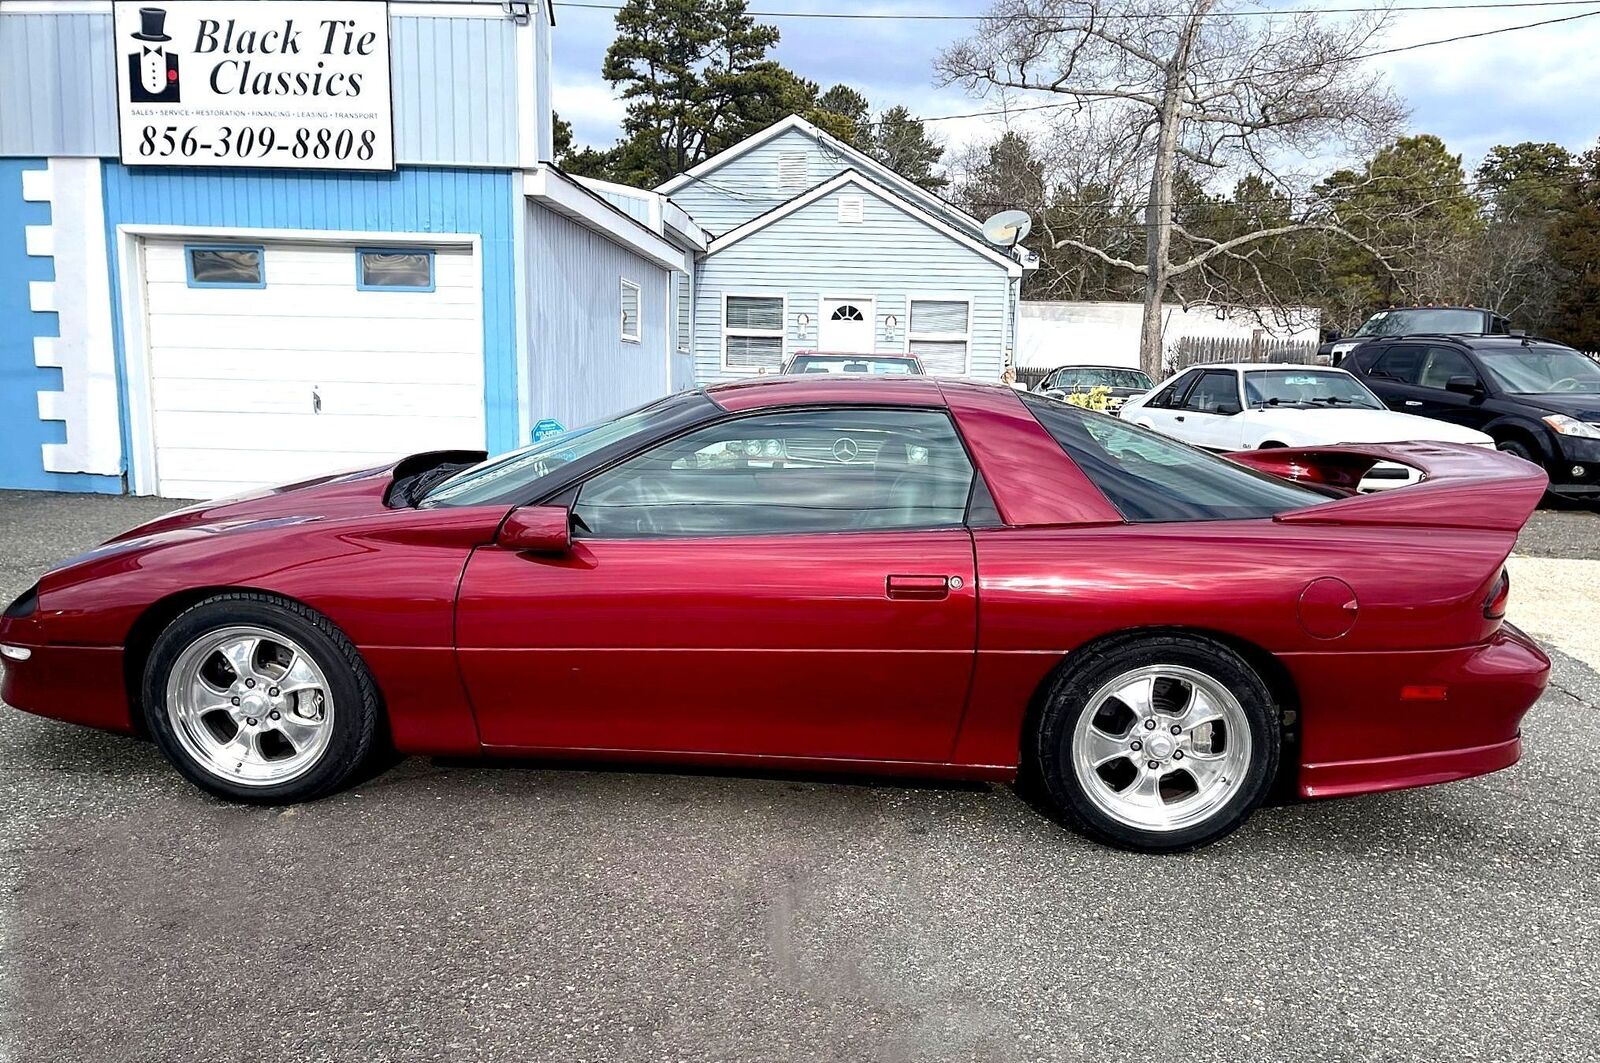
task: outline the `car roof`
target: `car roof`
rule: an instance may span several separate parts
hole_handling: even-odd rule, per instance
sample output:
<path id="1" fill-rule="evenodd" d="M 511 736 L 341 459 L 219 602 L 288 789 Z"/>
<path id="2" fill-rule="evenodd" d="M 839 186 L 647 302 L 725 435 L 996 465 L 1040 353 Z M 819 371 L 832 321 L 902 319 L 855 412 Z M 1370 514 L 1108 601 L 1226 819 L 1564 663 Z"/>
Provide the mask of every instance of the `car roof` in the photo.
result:
<path id="1" fill-rule="evenodd" d="M 1378 345 L 1425 340 L 1452 343 L 1477 350 L 1496 351 L 1511 353 L 1538 348 L 1576 350 L 1570 346 L 1543 337 L 1476 334 L 1420 333 L 1416 334 L 1373 337 L 1359 346 Z"/>
<path id="2" fill-rule="evenodd" d="M 821 403 L 849 403 L 930 406 L 947 406 L 947 391 L 960 389 L 997 399 L 1017 394 L 1009 385 L 984 383 L 948 378 L 943 379 L 922 375 L 891 375 L 885 376 L 810 374 L 785 375 L 774 374 L 721 383 L 706 387 L 703 392 L 723 409 L 731 411 L 776 406 Z"/>
<path id="3" fill-rule="evenodd" d="M 882 360 L 886 359 L 905 360 L 915 360 L 916 355 L 902 352 L 874 353 L 849 352 L 821 350 L 798 350 L 790 357 L 815 356 L 859 359 L 864 360 Z"/>
<path id="4" fill-rule="evenodd" d="M 1098 364 L 1069 363 L 1052 367 L 1048 372 L 1055 372 L 1067 369 L 1083 369 L 1108 370 L 1130 372 L 1143 372 L 1138 367 Z"/>
<path id="5" fill-rule="evenodd" d="M 1183 371 L 1191 369 L 1213 369 L 1248 372 L 1267 371 L 1302 371 L 1344 373 L 1348 371 L 1338 367 L 1299 363 L 1232 362 L 1230 363 L 1199 363 L 1186 367 Z"/>

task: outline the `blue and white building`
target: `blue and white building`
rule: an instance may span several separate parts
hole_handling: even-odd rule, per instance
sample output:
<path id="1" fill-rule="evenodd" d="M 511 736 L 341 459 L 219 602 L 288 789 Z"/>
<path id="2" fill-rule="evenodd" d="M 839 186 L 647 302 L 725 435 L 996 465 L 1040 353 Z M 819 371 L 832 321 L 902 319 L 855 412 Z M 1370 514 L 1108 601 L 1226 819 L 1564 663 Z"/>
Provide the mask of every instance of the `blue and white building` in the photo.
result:
<path id="1" fill-rule="evenodd" d="M 706 383 L 775 371 L 787 357 L 801 350 L 918 354 L 929 372 L 996 381 L 1013 357 L 1022 274 L 1038 262 L 1028 249 L 994 247 L 984 237 L 981 221 L 802 119 L 790 116 L 649 192 L 589 182 L 617 206 L 671 234 L 676 213 L 692 225 L 675 231 L 692 241 L 692 318 L 674 332 L 675 352 L 692 359 L 694 379 Z"/>
<path id="2" fill-rule="evenodd" d="M 574 426 L 694 382 L 682 310 L 705 233 L 668 204 L 633 215 L 551 166 L 550 59 L 554 12 L 545 2 L 233 3 L 0 0 L 0 487 L 208 497 L 436 447 L 512 449 L 546 420 Z M 262 92 L 274 115 L 222 133 L 230 108 L 159 111 L 181 92 L 184 105 L 209 92 Z M 367 76 L 360 99 L 288 99 L 271 93 L 350 91 L 355 71 Z"/>

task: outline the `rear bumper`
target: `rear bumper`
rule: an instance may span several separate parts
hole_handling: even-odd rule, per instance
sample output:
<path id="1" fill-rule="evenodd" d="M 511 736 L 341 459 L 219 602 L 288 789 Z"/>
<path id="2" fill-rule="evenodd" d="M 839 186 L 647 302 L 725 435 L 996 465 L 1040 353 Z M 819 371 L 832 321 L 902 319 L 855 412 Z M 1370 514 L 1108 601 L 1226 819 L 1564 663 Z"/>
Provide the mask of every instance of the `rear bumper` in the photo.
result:
<path id="1" fill-rule="evenodd" d="M 1532 640 L 1508 624 L 1483 645 L 1443 651 L 1360 654 L 1284 655 L 1302 697 L 1303 725 L 1298 790 L 1306 798 L 1355 795 L 1458 780 L 1506 768 L 1520 759 L 1520 721 L 1544 691 L 1550 668 L 1549 660 Z M 1441 688 L 1445 696 L 1436 700 L 1419 700 L 1402 695 L 1405 687 Z"/>

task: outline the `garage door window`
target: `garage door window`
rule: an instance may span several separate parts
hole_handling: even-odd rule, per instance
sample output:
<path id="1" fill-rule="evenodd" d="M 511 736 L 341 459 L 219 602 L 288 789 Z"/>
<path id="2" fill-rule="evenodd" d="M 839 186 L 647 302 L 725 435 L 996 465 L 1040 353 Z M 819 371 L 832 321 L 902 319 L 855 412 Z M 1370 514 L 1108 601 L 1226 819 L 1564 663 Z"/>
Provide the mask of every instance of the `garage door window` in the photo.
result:
<path id="1" fill-rule="evenodd" d="M 192 288 L 264 288 L 264 249 L 259 246 L 252 247 L 235 245 L 208 246 L 191 245 L 184 247 L 188 286 Z"/>
<path id="2" fill-rule="evenodd" d="M 434 254 L 431 250 L 380 249 L 359 249 L 357 253 L 358 277 L 358 290 L 375 290 L 421 292 L 435 291 Z"/>

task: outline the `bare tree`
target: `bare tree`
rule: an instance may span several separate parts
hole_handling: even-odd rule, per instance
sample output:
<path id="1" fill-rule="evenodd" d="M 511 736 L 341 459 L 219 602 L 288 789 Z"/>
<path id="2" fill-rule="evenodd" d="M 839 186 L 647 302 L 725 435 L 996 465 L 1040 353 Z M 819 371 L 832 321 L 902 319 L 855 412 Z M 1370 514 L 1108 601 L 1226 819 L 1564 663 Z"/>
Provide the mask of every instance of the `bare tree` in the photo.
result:
<path id="1" fill-rule="evenodd" d="M 1162 357 L 1161 305 L 1169 290 L 1224 260 L 1253 269 L 1252 249 L 1264 241 L 1310 231 L 1345 234 L 1344 228 L 1319 199 L 1305 195 L 1311 179 L 1295 167 L 1342 152 L 1361 153 L 1393 133 L 1404 110 L 1376 75 L 1364 72 L 1357 62 L 1386 24 L 1381 11 L 1330 22 L 1309 13 L 1273 17 L 1228 17 L 1239 10 L 1217 0 L 997 0 L 972 37 L 951 47 L 937 61 L 941 77 L 983 96 L 1021 91 L 1059 96 L 1068 119 L 1091 107 L 1115 110 L 1123 158 L 1140 160 L 1143 178 L 1143 261 L 1106 249 L 1112 242 L 1089 233 L 1054 235 L 1054 245 L 1071 247 L 1143 278 L 1144 302 L 1140 365 L 1149 373 L 1160 373 Z M 1182 225 L 1177 190 L 1180 171 L 1192 173 L 1201 186 L 1256 175 L 1295 209 L 1280 220 L 1220 239 L 1190 232 Z"/>

